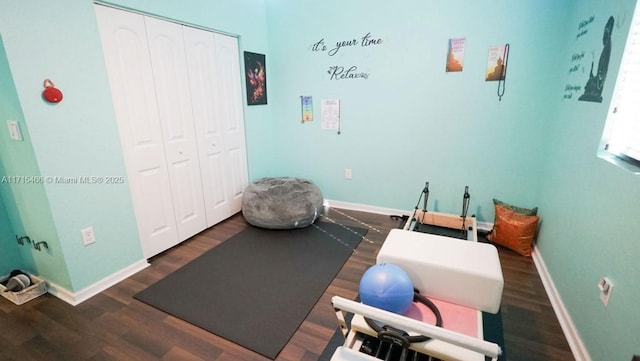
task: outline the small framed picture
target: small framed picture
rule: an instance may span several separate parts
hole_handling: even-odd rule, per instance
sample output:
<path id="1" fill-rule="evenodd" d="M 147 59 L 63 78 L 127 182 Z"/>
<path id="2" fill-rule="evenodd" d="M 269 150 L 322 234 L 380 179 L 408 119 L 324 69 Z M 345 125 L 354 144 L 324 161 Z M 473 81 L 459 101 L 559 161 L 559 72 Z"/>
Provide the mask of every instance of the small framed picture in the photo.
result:
<path id="1" fill-rule="evenodd" d="M 248 105 L 260 105 L 267 104 L 266 70 L 265 55 L 245 51 L 244 55 L 245 71 L 246 83 L 247 101 Z"/>
<path id="2" fill-rule="evenodd" d="M 485 77 L 485 81 L 497 81 L 504 80 L 506 76 L 507 68 L 507 64 L 509 52 L 509 45 L 504 45 L 502 46 L 494 46 L 489 48 L 488 62 Z"/>
<path id="3" fill-rule="evenodd" d="M 450 39 L 449 38 L 448 49 L 446 67 L 446 72 L 462 72 L 463 68 L 465 45 L 466 38 L 454 38 Z"/>

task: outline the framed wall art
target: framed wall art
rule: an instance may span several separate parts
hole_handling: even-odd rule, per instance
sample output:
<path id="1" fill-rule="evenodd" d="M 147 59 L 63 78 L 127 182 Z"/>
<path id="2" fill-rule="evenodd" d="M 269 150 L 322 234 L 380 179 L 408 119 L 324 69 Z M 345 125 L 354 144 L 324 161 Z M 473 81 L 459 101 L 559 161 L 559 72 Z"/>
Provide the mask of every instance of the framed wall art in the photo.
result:
<path id="1" fill-rule="evenodd" d="M 263 54 L 254 53 L 245 51 L 244 55 L 245 71 L 246 83 L 247 101 L 248 105 L 260 105 L 267 104 L 266 70 L 266 66 L 265 55 Z"/>
<path id="2" fill-rule="evenodd" d="M 501 81 L 505 79 L 507 70 L 507 66 L 509 51 L 509 46 L 510 45 L 506 44 L 501 46 L 493 46 L 489 48 L 488 62 L 485 77 L 485 81 Z"/>

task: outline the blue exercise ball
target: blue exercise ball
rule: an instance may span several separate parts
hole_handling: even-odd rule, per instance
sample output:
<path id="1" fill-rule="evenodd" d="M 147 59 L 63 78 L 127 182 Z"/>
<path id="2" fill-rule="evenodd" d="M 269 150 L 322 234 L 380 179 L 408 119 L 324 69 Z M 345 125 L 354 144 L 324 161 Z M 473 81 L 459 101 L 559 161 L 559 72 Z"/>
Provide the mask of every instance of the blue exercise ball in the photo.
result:
<path id="1" fill-rule="evenodd" d="M 400 267 L 396 265 L 388 263 L 381 263 L 373 266 L 366 270 L 360 281 L 359 287 L 360 299 L 364 304 L 382 309 L 399 314 L 403 314 L 408 311 L 412 303 L 414 295 L 414 287 L 411 280 L 406 272 Z"/>

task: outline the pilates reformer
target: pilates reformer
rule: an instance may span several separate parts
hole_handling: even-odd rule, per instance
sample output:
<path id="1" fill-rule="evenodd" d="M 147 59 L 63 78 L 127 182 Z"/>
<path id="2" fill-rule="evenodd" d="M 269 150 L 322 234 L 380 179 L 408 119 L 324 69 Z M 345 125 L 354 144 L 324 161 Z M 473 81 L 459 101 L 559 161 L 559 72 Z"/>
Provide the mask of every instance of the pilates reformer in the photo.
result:
<path id="1" fill-rule="evenodd" d="M 477 234 L 475 216 L 468 217 L 470 198 L 469 187 L 465 186 L 463 197 L 461 214 L 459 217 L 451 214 L 436 212 L 427 210 L 427 206 L 429 194 L 429 182 L 425 182 L 425 185 L 421 193 L 410 217 L 400 217 L 407 220 L 404 225 L 403 229 L 412 231 L 416 231 L 422 226 L 435 226 L 454 230 L 456 229 L 460 230 L 462 237 L 472 241 L 477 242 Z M 422 209 L 418 208 L 422 200 Z"/>
<path id="2" fill-rule="evenodd" d="M 499 345 L 484 340 L 481 312 L 498 313 L 504 281 L 496 248 L 492 245 L 477 242 L 477 225 L 475 217 L 467 217 L 470 196 L 467 186 L 464 191 L 462 212 L 460 216 L 426 210 L 429 192 L 427 181 L 413 213 L 402 229 L 394 229 L 390 231 L 376 258 L 376 263 L 394 263 L 406 271 L 417 290 L 436 305 L 438 312 L 434 312 L 423 304 L 415 302 L 407 313 L 401 315 L 337 296 L 331 299 L 346 342 L 334 352 L 331 361 L 371 361 L 375 360 L 404 361 L 443 360 L 484 361 L 486 356 L 496 361 L 502 351 Z M 417 232 L 417 228 L 425 226 L 442 227 L 460 231 L 465 236 L 456 238 L 440 235 Z M 442 327 L 436 327 L 436 313 L 444 320 Z M 423 209 L 418 208 L 423 196 Z M 345 313 L 351 315 L 351 319 L 345 318 Z"/>

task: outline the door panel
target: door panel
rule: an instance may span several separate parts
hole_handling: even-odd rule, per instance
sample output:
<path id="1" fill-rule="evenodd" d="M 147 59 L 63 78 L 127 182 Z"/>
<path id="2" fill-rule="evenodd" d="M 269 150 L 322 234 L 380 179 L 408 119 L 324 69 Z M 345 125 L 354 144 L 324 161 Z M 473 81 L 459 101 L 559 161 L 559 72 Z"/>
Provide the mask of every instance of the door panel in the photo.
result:
<path id="1" fill-rule="evenodd" d="M 228 209 L 224 208 L 228 203 L 225 187 L 225 163 L 221 153 L 210 153 L 207 157 L 203 166 L 210 172 L 211 178 L 210 188 L 211 198 L 210 200 L 213 206 L 219 209 L 224 209 L 224 213 L 219 216 L 223 219 L 227 218 L 231 214 L 227 214 Z"/>
<path id="2" fill-rule="evenodd" d="M 173 205 L 170 197 L 157 197 L 163 192 L 163 188 L 169 188 L 166 172 L 163 173 L 160 168 L 152 168 L 154 169 L 143 170 L 138 173 L 140 179 L 138 192 L 142 201 L 141 201 L 148 209 L 146 214 L 145 221 L 148 229 L 152 238 L 163 233 L 169 231 L 169 225 L 175 225 L 175 218 L 173 212 Z M 173 245 L 174 241 L 177 236 L 174 228 L 172 234 L 174 236 L 167 244 Z"/>
<path id="3" fill-rule="evenodd" d="M 180 241 L 184 240 L 207 228 L 199 159 L 195 133 L 187 68 L 182 31 L 182 26 L 162 20 L 145 17 L 145 21 L 152 67 L 158 104 L 158 111 L 162 127 L 166 157 Z"/>
<path id="4" fill-rule="evenodd" d="M 226 168 L 228 175 L 229 186 L 227 191 L 230 198 L 230 210 L 232 214 L 240 211 L 243 192 L 248 184 L 248 176 L 243 113 L 239 55 L 237 39 L 220 34 L 214 33 L 219 68 L 217 72 L 223 76 L 219 84 L 219 91 L 223 100 L 220 107 L 221 121 L 223 125 L 225 142 L 224 144 L 227 163 Z"/>
<path id="5" fill-rule="evenodd" d="M 188 64 L 195 124 L 202 167 L 204 191 L 208 225 L 213 225 L 227 218 L 240 210 L 233 197 L 234 179 L 229 173 L 230 161 L 228 153 L 228 146 L 231 142 L 228 134 L 226 122 L 228 118 L 229 97 L 224 93 L 227 89 L 222 85 L 225 81 L 224 66 L 220 63 L 227 61 L 222 54 L 227 50 L 219 48 L 216 34 L 202 30 L 188 27 L 184 27 L 185 46 Z M 236 38 L 226 37 L 235 43 Z M 234 58 L 238 61 L 237 51 Z"/>
<path id="6" fill-rule="evenodd" d="M 231 195 L 233 204 L 233 208 L 236 212 L 240 210 L 242 197 L 247 184 L 247 180 L 246 158 L 244 148 L 235 147 L 228 151 L 229 165 L 227 171 L 232 180 L 232 184 Z"/>
<path id="7" fill-rule="evenodd" d="M 151 70 L 143 16 L 107 7 L 95 5 L 104 51 L 105 59 L 124 156 L 132 199 L 144 256 L 149 257 L 174 245 L 177 237 L 177 231 L 167 168 L 164 153 L 164 145 L 158 117 L 156 97 L 153 87 L 154 82 Z"/>

